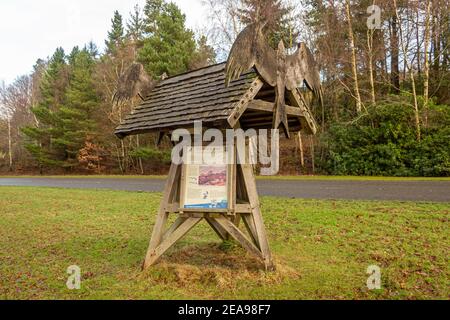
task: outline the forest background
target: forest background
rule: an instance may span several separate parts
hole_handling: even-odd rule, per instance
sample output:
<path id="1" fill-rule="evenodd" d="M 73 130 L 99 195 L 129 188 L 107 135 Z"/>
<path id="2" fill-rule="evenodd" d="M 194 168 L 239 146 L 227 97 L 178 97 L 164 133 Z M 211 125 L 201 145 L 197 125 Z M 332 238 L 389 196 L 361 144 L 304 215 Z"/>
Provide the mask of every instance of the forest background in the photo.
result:
<path id="1" fill-rule="evenodd" d="M 118 79 L 135 60 L 141 63 L 156 82 L 164 75 L 170 76 L 225 61 L 236 36 L 249 23 L 262 18 L 268 21 L 270 43 L 275 47 L 281 39 L 290 50 L 295 50 L 299 42 L 305 42 L 313 50 L 320 66 L 324 89 L 324 108 L 312 100 L 312 111 L 320 126 L 320 133 L 314 137 L 303 134 L 282 142 L 282 174 L 310 174 L 388 176 L 450 176 L 450 74 L 449 70 L 450 12 L 449 0 L 327 0 L 204 0 L 203 4 L 208 10 L 208 30 L 194 32 L 186 27 L 186 17 L 176 4 L 163 0 L 147 0 L 144 7 L 135 6 L 126 20 L 117 10 L 113 15 L 105 44 L 100 47 L 92 42 L 67 52 L 58 47 L 50 57 L 38 59 L 31 74 L 20 76 L 10 85 L 0 84 L 0 173 L 9 174 L 165 174 L 170 162 L 170 142 L 166 141 L 158 147 L 158 136 L 152 134 L 135 136 L 120 140 L 113 135 L 114 129 L 139 102 L 139 98 L 119 105 L 111 103 Z"/>

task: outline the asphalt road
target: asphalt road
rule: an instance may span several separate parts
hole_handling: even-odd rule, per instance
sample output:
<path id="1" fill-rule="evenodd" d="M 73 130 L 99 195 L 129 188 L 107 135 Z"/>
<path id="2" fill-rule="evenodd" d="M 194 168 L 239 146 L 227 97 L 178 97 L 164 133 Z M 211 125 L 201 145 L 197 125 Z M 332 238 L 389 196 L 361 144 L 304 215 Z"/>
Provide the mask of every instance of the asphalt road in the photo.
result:
<path id="1" fill-rule="evenodd" d="M 305 180 L 257 180 L 259 195 L 309 199 L 337 199 L 360 200 L 387 200 L 410 201 L 450 202 L 450 181 L 351 181 Z M 0 178 L 0 186 L 57 187 L 61 188 L 90 189 L 106 189 L 128 191 L 155 192 L 162 192 L 165 181 L 161 179 L 136 179 L 92 178 L 88 179 L 66 178 Z"/>

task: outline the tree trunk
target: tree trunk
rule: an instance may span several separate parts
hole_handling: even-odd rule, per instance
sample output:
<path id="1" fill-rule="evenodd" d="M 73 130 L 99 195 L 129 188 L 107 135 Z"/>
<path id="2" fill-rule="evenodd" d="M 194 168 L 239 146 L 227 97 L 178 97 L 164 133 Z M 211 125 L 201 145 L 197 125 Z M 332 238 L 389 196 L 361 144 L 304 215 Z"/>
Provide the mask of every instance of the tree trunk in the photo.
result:
<path id="1" fill-rule="evenodd" d="M 310 139 L 311 153 L 312 169 L 312 173 L 315 174 L 315 150 L 314 139 L 312 135 L 311 134 Z"/>
<path id="2" fill-rule="evenodd" d="M 139 167 L 141 172 L 141 175 L 144 175 L 144 171 L 142 158 L 139 157 L 138 160 Z M 137 148 L 140 148 L 140 136 L 138 135 L 137 134 L 136 139 Z"/>
<path id="3" fill-rule="evenodd" d="M 428 50 L 430 43 L 430 26 L 431 8 L 432 4 L 431 1 L 428 1 L 425 22 L 425 31 L 424 42 L 425 50 L 424 54 L 425 58 L 424 71 L 424 98 L 425 120 L 425 128 L 428 124 L 428 116 L 429 94 L 429 90 L 430 70 L 428 54 Z"/>
<path id="4" fill-rule="evenodd" d="M 354 85 L 356 104 L 356 108 L 358 113 L 362 113 L 362 102 L 359 87 L 358 75 L 357 68 L 356 49 L 354 36 L 351 17 L 350 4 L 349 0 L 346 0 L 346 6 L 348 25 L 348 30 L 350 42 L 352 53 L 352 68 L 354 80 Z"/>
<path id="5" fill-rule="evenodd" d="M 299 131 L 298 135 L 299 145 L 300 157 L 301 167 L 304 168 L 305 166 L 304 149 L 302 135 L 300 131 Z"/>
<path id="6" fill-rule="evenodd" d="M 417 10 L 416 15 L 416 38 L 417 48 L 416 53 L 417 57 L 417 61 L 418 75 L 419 79 L 422 79 L 422 73 L 421 58 L 421 54 L 420 35 L 420 30 L 419 26 L 420 16 L 419 10 Z"/>
<path id="7" fill-rule="evenodd" d="M 11 121 L 9 117 L 8 118 L 7 122 L 8 130 L 8 145 L 9 163 L 9 171 L 12 172 L 13 170 L 13 161 L 12 142 L 11 125 Z"/>
<path id="8" fill-rule="evenodd" d="M 440 8 L 436 6 L 430 14 L 429 14 L 432 21 L 432 28 L 433 50 L 433 60 L 432 62 L 434 79 L 439 79 L 440 63 L 441 48 L 440 33 L 441 33 L 440 26 L 441 20 L 439 14 Z M 437 6 L 440 4 L 435 1 L 435 5 Z"/>
<path id="9" fill-rule="evenodd" d="M 391 82 L 392 90 L 394 94 L 400 94 L 400 83 L 399 60 L 399 50 L 398 27 L 398 18 L 396 13 L 391 20 L 391 35 L 390 39 L 391 53 Z"/>
<path id="10" fill-rule="evenodd" d="M 413 103 L 415 117 L 416 137 L 419 142 L 421 141 L 421 132 L 420 115 L 418 103 L 417 92 L 413 67 L 412 69 L 412 64 L 408 61 L 407 57 L 408 57 L 406 45 L 405 46 L 402 29 L 400 22 L 398 31 L 399 30 L 401 42 L 401 46 L 405 60 L 406 67 L 409 71 L 410 78 L 412 86 L 412 90 L 414 105 Z M 397 4 L 397 0 L 393 0 L 396 18 L 397 21 L 400 21 Z"/>
<path id="11" fill-rule="evenodd" d="M 442 70 L 448 70 L 448 68 L 450 61 L 450 45 L 449 41 L 450 39 L 450 16 L 448 15 L 443 15 L 442 20 L 442 32 L 441 37 L 442 57 Z"/>
<path id="12" fill-rule="evenodd" d="M 372 104 L 375 105 L 376 103 L 375 81 L 374 76 L 373 52 L 373 40 L 374 30 L 368 30 L 367 34 L 368 42 L 368 52 L 369 72 L 371 91 L 371 96 Z"/>
<path id="13" fill-rule="evenodd" d="M 128 168 L 127 167 L 125 157 L 126 151 L 125 153 L 125 148 L 124 139 L 122 139 L 120 140 L 121 146 L 121 150 L 119 158 L 119 166 L 122 173 L 123 174 L 125 174 Z M 122 109 L 122 105 L 120 105 L 119 110 L 119 122 L 122 123 L 123 115 L 122 116 L 123 111 Z"/>

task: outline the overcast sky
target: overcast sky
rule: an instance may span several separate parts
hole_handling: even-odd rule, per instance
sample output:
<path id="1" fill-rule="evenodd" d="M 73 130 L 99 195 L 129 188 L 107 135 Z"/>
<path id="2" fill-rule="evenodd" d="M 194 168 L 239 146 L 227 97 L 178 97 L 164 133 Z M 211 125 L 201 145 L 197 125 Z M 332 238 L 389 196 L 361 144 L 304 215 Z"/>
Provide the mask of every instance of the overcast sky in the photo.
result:
<path id="1" fill-rule="evenodd" d="M 11 82 L 18 76 L 29 73 L 38 58 L 46 58 L 51 55 L 57 47 L 62 46 L 65 50 L 69 51 L 76 45 L 82 46 L 92 40 L 103 50 L 105 37 L 110 27 L 114 10 L 118 10 L 126 19 L 136 3 L 143 7 L 145 0 L 13 0 L 0 0 L 0 81 Z M 200 0 L 173 0 L 187 16 L 187 24 L 191 29 L 198 30 L 204 27 L 204 22 L 205 11 Z"/>

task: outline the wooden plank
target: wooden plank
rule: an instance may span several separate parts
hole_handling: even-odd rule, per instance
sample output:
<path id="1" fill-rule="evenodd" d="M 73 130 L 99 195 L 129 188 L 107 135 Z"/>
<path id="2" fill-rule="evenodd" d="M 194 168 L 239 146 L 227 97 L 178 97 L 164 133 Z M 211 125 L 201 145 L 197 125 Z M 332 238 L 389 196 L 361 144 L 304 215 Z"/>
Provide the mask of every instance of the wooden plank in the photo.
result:
<path id="1" fill-rule="evenodd" d="M 261 100 L 254 100 L 249 103 L 248 108 L 248 109 L 262 111 L 273 113 L 275 104 L 273 103 Z M 286 111 L 288 115 L 300 117 L 304 116 L 305 111 L 302 111 L 300 108 L 286 105 Z"/>
<path id="2" fill-rule="evenodd" d="M 213 73 L 217 73 L 221 72 L 222 73 L 225 69 L 226 63 L 222 63 L 218 64 L 199 69 L 181 74 L 167 79 L 159 84 L 162 85 L 160 86 L 164 85 L 176 83 L 190 79 L 199 77 L 203 77 L 208 74 Z"/>
<path id="3" fill-rule="evenodd" d="M 256 185 L 256 181 L 254 176 L 253 169 L 251 165 L 241 165 L 243 176 L 244 181 L 249 198 L 249 201 L 253 211 L 252 215 L 254 220 L 259 245 L 262 253 L 265 266 L 267 270 L 273 270 L 274 266 L 269 246 L 267 235 L 265 228 L 263 218 L 260 209 L 260 204 Z"/>
<path id="4" fill-rule="evenodd" d="M 176 84 L 182 81 L 187 81 L 191 79 L 200 78 L 204 77 L 209 74 L 216 73 L 218 73 L 225 69 L 225 64 L 221 63 L 216 65 L 210 66 L 200 69 L 188 72 L 183 73 L 167 79 L 158 84 L 156 88 L 169 85 L 172 84 Z"/>
<path id="5" fill-rule="evenodd" d="M 214 100 L 206 101 L 203 103 L 194 104 L 190 105 L 178 105 L 175 103 L 167 109 L 162 109 L 148 110 L 137 113 L 131 114 L 127 116 L 122 125 L 131 124 L 141 121 L 147 121 L 163 119 L 170 118 L 176 118 L 182 116 L 185 114 L 196 114 L 207 111 L 213 111 L 222 113 L 225 109 L 228 112 L 229 109 L 233 108 L 232 104 L 233 104 L 237 101 L 237 97 L 231 96 L 225 98 Z"/>
<path id="6" fill-rule="evenodd" d="M 153 230 L 151 239 L 147 255 L 150 252 L 160 245 L 161 242 L 163 237 L 164 229 L 168 219 L 168 214 L 165 212 L 160 211 L 157 216 L 155 225 Z"/>
<path id="7" fill-rule="evenodd" d="M 260 246 L 258 236 L 256 229 L 255 222 L 254 224 L 253 216 L 250 214 L 242 214 L 242 219 L 247 230 L 253 241 L 256 246 L 260 249 Z"/>
<path id="8" fill-rule="evenodd" d="M 254 124 L 255 126 L 259 124 L 267 124 L 268 120 L 270 120 L 271 117 L 270 116 L 260 117 L 255 117 L 248 116 L 241 118 L 241 122 L 243 126 L 246 125 L 248 126 Z M 300 121 L 298 117 L 294 117 L 290 116 L 289 117 L 288 119 L 290 124 L 294 123 L 300 125 Z"/>
<path id="9" fill-rule="evenodd" d="M 162 239 L 162 241 L 166 240 L 169 236 L 181 226 L 186 220 L 186 218 L 180 217 L 179 217 L 165 233 Z"/>
<path id="10" fill-rule="evenodd" d="M 211 227 L 219 237 L 221 239 L 225 242 L 228 238 L 228 234 L 226 230 L 213 218 L 209 217 L 205 218 L 205 219 Z"/>
<path id="11" fill-rule="evenodd" d="M 235 214 L 236 202 L 236 182 L 235 165 L 233 164 L 229 164 L 228 167 L 228 175 L 227 179 L 229 180 L 227 184 L 228 190 L 227 189 L 228 207 L 228 213 Z"/>
<path id="12" fill-rule="evenodd" d="M 173 93 L 169 93 L 165 96 L 161 98 L 150 99 L 140 105 L 133 110 L 133 113 L 148 109 L 153 109 L 154 107 L 163 106 L 165 109 L 167 105 L 171 105 L 175 101 L 182 102 L 187 101 L 191 101 L 197 99 L 204 98 L 213 97 L 220 94 L 223 95 L 233 96 L 238 95 L 243 91 L 249 88 L 250 83 L 248 83 L 243 85 L 230 88 L 218 87 L 209 86 L 208 88 L 202 90 L 203 92 L 188 92 L 180 94 Z"/>
<path id="13" fill-rule="evenodd" d="M 224 217 L 216 217 L 218 218 L 214 218 L 226 231 L 250 253 L 263 260 L 264 260 L 264 258 L 260 250 L 243 234 L 241 230 L 236 227 L 232 222 Z"/>
<path id="14" fill-rule="evenodd" d="M 229 211 L 229 209 L 212 209 L 190 208 L 180 208 L 180 212 L 181 211 L 184 213 L 220 213 L 218 214 L 228 213 Z"/>
<path id="15" fill-rule="evenodd" d="M 273 119 L 273 114 L 266 113 L 265 115 L 260 115 L 246 114 L 245 117 L 242 117 L 240 122 L 248 124 L 261 122 L 272 121 Z"/>
<path id="16" fill-rule="evenodd" d="M 204 218 L 208 216 L 210 214 L 208 213 L 203 213 L 199 212 L 195 211 L 197 212 L 180 212 L 180 217 L 189 218 Z"/>
<path id="17" fill-rule="evenodd" d="M 234 225 L 239 228 L 241 221 L 242 220 L 241 215 L 236 214 L 235 216 L 231 218 Z"/>
<path id="18" fill-rule="evenodd" d="M 206 101 L 202 103 L 182 105 L 177 105 L 175 102 L 171 105 L 166 108 L 162 108 L 157 107 L 150 109 L 143 110 L 139 112 L 128 115 L 122 124 L 131 123 L 141 121 L 157 120 L 161 118 L 177 118 L 183 115 L 183 113 L 196 114 L 207 111 L 215 111 L 221 113 L 226 110 L 228 112 L 228 110 L 233 108 L 233 106 L 238 100 L 239 96 L 229 96 L 221 99 Z"/>
<path id="19" fill-rule="evenodd" d="M 176 203 L 169 204 L 167 208 L 166 207 L 166 212 L 169 213 L 178 213 L 180 208 L 180 203 L 178 202 L 174 202 Z"/>
<path id="20" fill-rule="evenodd" d="M 215 72 L 217 73 L 213 73 L 200 77 L 198 77 L 175 83 L 170 84 L 162 82 L 156 87 L 155 88 L 150 94 L 158 94 L 165 91 L 169 91 L 180 86 L 180 84 L 192 87 L 205 82 L 205 80 L 210 81 L 216 81 L 224 79 L 223 74 L 220 72 Z"/>
<path id="21" fill-rule="evenodd" d="M 168 79 L 162 82 L 155 87 L 158 88 L 164 86 L 172 85 L 176 85 L 182 82 L 192 81 L 197 79 L 201 79 L 208 75 L 217 73 L 223 75 L 225 82 L 225 76 L 224 72 L 225 68 L 225 64 L 221 64 L 212 66 L 185 73 Z M 247 77 L 248 75 L 255 74 L 255 70 L 251 70 L 241 75 L 241 78 Z"/>
<path id="22" fill-rule="evenodd" d="M 153 250 L 160 245 L 163 236 L 164 228 L 167 222 L 168 216 L 167 209 L 174 195 L 176 184 L 178 184 L 177 177 L 178 177 L 179 165 L 172 164 L 170 169 L 169 174 L 164 191 L 163 196 L 158 213 L 149 246 L 148 252 Z"/>
<path id="23" fill-rule="evenodd" d="M 152 101 L 156 100 L 165 99 L 173 94 L 181 96 L 191 93 L 191 92 L 195 95 L 204 94 L 208 90 L 224 90 L 231 91 L 241 87 L 247 87 L 251 84 L 253 80 L 251 79 L 245 79 L 234 82 L 230 87 L 225 87 L 222 79 L 214 80 L 210 81 L 206 80 L 195 85 L 187 85 L 181 84 L 178 88 L 171 90 L 167 90 L 167 92 L 163 92 L 151 95 L 147 97 L 141 105 L 144 105 Z"/>
<path id="24" fill-rule="evenodd" d="M 203 219 L 201 218 L 189 218 L 180 226 L 166 239 L 156 248 L 148 252 L 144 266 L 144 270 L 145 269 L 155 264 L 165 252 L 170 249 L 173 245 L 183 237 Z"/>
<path id="25" fill-rule="evenodd" d="M 145 111 L 154 110 L 158 110 L 170 108 L 171 106 L 176 105 L 182 106 L 195 104 L 199 104 L 207 102 L 238 96 L 241 100 L 241 96 L 248 90 L 249 86 L 247 85 L 234 88 L 230 90 L 221 89 L 215 90 L 211 89 L 207 94 L 199 95 L 188 95 L 178 98 L 173 97 L 169 97 L 163 101 L 158 99 L 152 100 L 140 105 L 139 109 L 135 108 L 132 114 L 139 114 Z"/>
<path id="26" fill-rule="evenodd" d="M 252 211 L 252 209 L 250 205 L 248 204 L 237 204 L 236 207 L 236 213 L 243 214 L 247 213 L 251 213 Z"/>
<path id="27" fill-rule="evenodd" d="M 243 128 L 247 129 L 252 128 L 250 129 L 260 130 L 262 129 L 271 130 L 273 127 L 272 123 L 263 124 L 247 125 L 244 121 L 243 124 Z M 289 126 L 290 133 L 291 132 L 295 133 L 302 129 L 300 125 L 297 123 L 290 123 Z M 280 137 L 284 137 L 284 132 L 280 132 Z"/>
<path id="28" fill-rule="evenodd" d="M 169 114 L 165 117 L 162 115 L 157 118 L 151 117 L 150 118 L 136 119 L 132 121 L 127 121 L 122 124 L 117 130 L 132 129 L 138 127 L 145 126 L 150 127 L 157 128 L 165 126 L 173 126 L 181 124 L 193 124 L 194 121 L 204 121 L 206 122 L 209 118 L 214 120 L 227 118 L 227 115 L 230 110 L 227 106 L 219 107 L 221 106 L 216 106 L 217 110 L 208 110 L 204 111 L 200 110 L 191 110 L 191 112 L 186 111 L 184 116 L 181 114 L 174 117 Z M 211 109 L 215 109 L 215 106 L 212 106 Z"/>
<path id="29" fill-rule="evenodd" d="M 159 124 L 154 125 L 142 124 L 134 125 L 133 127 L 125 128 L 118 128 L 114 133 L 122 137 L 129 135 L 136 134 L 142 134 L 146 133 L 159 132 L 162 130 L 170 130 L 172 131 L 178 128 L 186 128 L 186 126 L 193 126 L 193 120 L 189 119 L 187 120 L 174 122 L 172 123 L 167 123 L 159 125 Z M 216 116 L 218 117 L 204 118 L 202 120 L 205 127 L 209 125 L 215 123 L 217 128 L 219 121 L 224 124 L 220 127 L 227 125 L 226 117 L 220 116 Z"/>
<path id="30" fill-rule="evenodd" d="M 244 128 L 251 128 L 256 130 L 261 129 L 266 129 L 270 130 L 273 129 L 273 122 L 271 121 L 267 121 L 253 122 L 242 121 L 242 124 Z M 295 120 L 292 120 L 288 122 L 289 124 L 289 128 L 290 132 L 297 132 L 301 127 L 301 125 L 299 121 Z M 280 132 L 280 136 L 284 134 L 284 130 Z"/>
<path id="31" fill-rule="evenodd" d="M 165 106 L 161 106 L 150 109 L 146 109 L 129 115 L 125 118 L 124 123 L 132 123 L 138 121 L 146 121 L 158 119 L 168 117 L 173 118 L 181 116 L 185 113 L 190 114 L 194 114 L 206 111 L 215 111 L 219 112 L 226 109 L 227 110 L 233 108 L 233 106 L 241 96 L 240 94 L 235 96 L 230 96 L 214 99 L 206 100 L 202 102 L 194 102 L 186 104 L 173 102 L 171 105 Z"/>
<path id="32" fill-rule="evenodd" d="M 239 80 L 235 82 L 229 87 L 225 87 L 223 78 L 217 80 L 211 79 L 212 80 L 206 79 L 200 83 L 187 86 L 188 85 L 183 84 L 171 90 L 166 90 L 166 92 L 161 92 L 150 94 L 142 104 L 135 109 L 139 109 L 146 104 L 150 102 L 155 100 L 162 101 L 173 96 L 177 98 L 182 97 L 187 94 L 196 95 L 202 95 L 208 93 L 212 90 L 231 91 L 244 86 L 248 87 L 252 83 L 253 79 L 247 79 Z"/>
<path id="33" fill-rule="evenodd" d="M 180 189 L 180 207 L 179 209 L 180 213 L 185 213 L 184 208 L 186 201 L 186 194 L 187 190 L 186 181 L 187 169 L 187 165 L 183 163 L 181 166 L 181 170 Z M 185 155 L 184 154 L 184 150 L 183 153 L 184 157 Z"/>
<path id="34" fill-rule="evenodd" d="M 195 90 L 213 86 L 219 86 L 225 89 L 225 81 L 222 74 L 216 74 L 209 77 L 201 78 L 194 81 L 182 82 L 170 86 L 166 86 L 159 89 L 155 89 L 146 97 L 145 101 L 152 99 L 154 97 L 159 97 L 169 95 L 173 92 L 184 90 Z M 241 86 L 243 83 L 252 82 L 258 76 L 255 74 L 253 74 L 235 81 L 228 87 L 232 88 L 237 86 Z"/>
<path id="35" fill-rule="evenodd" d="M 245 94 L 243 98 L 239 99 L 241 100 L 235 104 L 233 112 L 229 115 L 228 121 L 230 128 L 234 128 L 240 119 L 247 109 L 248 105 L 255 97 L 264 84 L 258 77 L 252 84 Z"/>
<path id="36" fill-rule="evenodd" d="M 313 135 L 317 133 L 317 129 L 318 127 L 317 123 L 303 98 L 297 89 L 293 91 L 289 91 L 288 96 L 291 102 L 292 103 L 297 105 L 303 112 L 303 114 L 300 120 L 302 124 L 303 129 L 308 133 Z"/>

